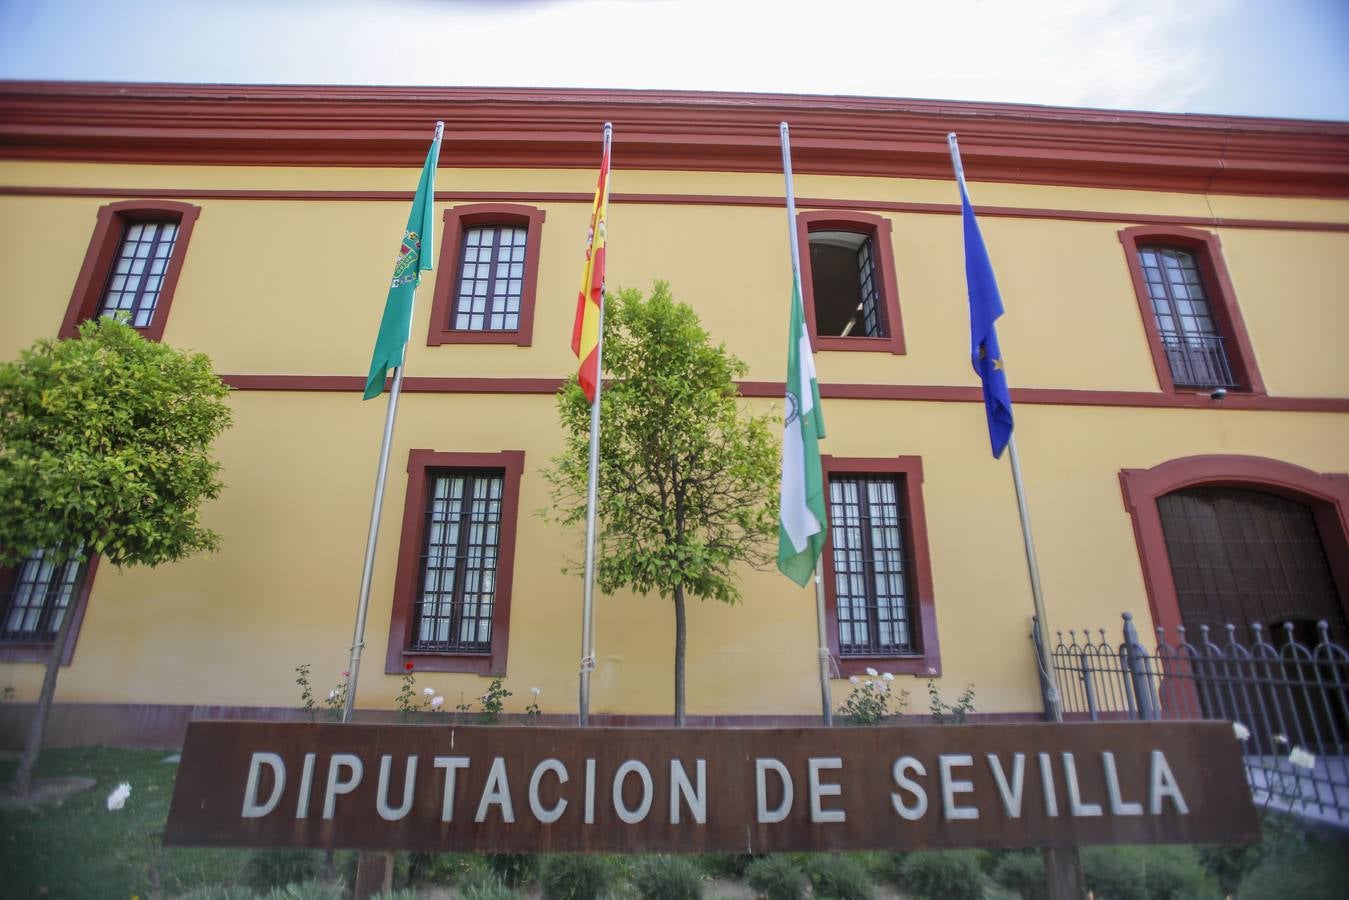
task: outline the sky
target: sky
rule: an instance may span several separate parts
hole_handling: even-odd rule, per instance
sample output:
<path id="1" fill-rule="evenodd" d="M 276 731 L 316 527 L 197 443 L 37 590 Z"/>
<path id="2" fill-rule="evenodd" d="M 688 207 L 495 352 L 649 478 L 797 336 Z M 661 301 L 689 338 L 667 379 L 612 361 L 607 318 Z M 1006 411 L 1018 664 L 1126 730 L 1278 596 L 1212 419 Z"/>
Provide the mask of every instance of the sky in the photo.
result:
<path id="1" fill-rule="evenodd" d="M 179 0 L 0 0 L 0 79 L 34 79 L 299 84 L 352 84 L 644 88 L 827 94 L 1023 103 L 1115 109 L 1349 120 L 1349 0 L 915 0 L 757 0 Z"/>

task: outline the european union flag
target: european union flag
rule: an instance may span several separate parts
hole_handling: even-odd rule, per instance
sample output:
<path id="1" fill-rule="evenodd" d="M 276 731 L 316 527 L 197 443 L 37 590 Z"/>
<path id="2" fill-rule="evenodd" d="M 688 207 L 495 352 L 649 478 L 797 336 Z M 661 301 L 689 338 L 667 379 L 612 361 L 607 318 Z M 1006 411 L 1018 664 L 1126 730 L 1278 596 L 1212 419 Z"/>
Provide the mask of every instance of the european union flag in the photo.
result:
<path id="1" fill-rule="evenodd" d="M 1013 428 L 1013 418 L 1003 359 L 998 342 L 995 325 L 1004 310 L 989 257 L 970 203 L 963 177 L 958 177 L 962 205 L 965 257 L 971 328 L 971 360 L 974 369 L 981 379 L 992 452 L 995 459 L 1000 457 L 1010 438 Z"/>

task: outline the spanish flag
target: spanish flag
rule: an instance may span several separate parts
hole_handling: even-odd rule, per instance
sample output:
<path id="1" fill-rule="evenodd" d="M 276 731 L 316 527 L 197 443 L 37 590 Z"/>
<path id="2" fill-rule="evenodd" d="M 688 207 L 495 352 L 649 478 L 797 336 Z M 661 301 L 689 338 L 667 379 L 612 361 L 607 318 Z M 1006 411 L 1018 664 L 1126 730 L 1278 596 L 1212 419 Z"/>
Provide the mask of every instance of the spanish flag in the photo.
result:
<path id="1" fill-rule="evenodd" d="M 578 380 L 589 402 L 594 403 L 599 373 L 598 356 L 600 333 L 600 314 L 605 276 L 605 256 L 608 189 L 610 165 L 611 127 L 606 123 L 601 164 L 586 244 L 585 262 L 578 298 L 572 338 L 572 349 L 579 361 Z"/>

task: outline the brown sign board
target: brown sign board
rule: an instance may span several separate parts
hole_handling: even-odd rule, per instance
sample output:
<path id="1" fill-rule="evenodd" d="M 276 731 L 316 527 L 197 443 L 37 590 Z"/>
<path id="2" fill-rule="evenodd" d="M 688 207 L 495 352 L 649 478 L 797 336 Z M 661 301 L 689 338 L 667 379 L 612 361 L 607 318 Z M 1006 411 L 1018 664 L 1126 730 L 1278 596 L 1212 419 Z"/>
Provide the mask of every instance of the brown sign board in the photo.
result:
<path id="1" fill-rule="evenodd" d="M 516 852 L 577 851 L 634 852 L 681 851 L 757 852 L 978 847 L 1057 847 L 1106 843 L 1238 843 L 1259 841 L 1259 827 L 1232 727 L 1216 722 L 908 726 L 859 728 L 677 729 L 338 724 L 199 721 L 189 725 L 165 835 L 165 844 Z"/>

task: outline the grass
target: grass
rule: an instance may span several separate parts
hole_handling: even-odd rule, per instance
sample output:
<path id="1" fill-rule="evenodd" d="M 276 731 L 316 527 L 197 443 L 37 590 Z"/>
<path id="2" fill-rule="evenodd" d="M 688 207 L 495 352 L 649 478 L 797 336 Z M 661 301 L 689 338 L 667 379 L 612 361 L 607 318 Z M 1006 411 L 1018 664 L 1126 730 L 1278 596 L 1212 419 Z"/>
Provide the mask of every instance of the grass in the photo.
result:
<path id="1" fill-rule="evenodd" d="M 44 749 L 37 765 L 36 778 L 79 775 L 97 779 L 96 787 L 67 797 L 59 803 L 24 809 L 0 810 L 0 883 L 6 896 L 60 898 L 125 898 L 150 896 L 156 875 L 162 892 L 173 897 L 198 885 L 233 883 L 250 851 L 210 848 L 161 848 L 160 843 L 177 767 L 161 760 L 172 751 L 108 748 Z M 130 783 L 133 791 L 122 810 L 109 811 L 106 807 L 107 796 L 121 781 Z M 0 760 L 0 783 L 11 780 L 18 761 Z"/>

